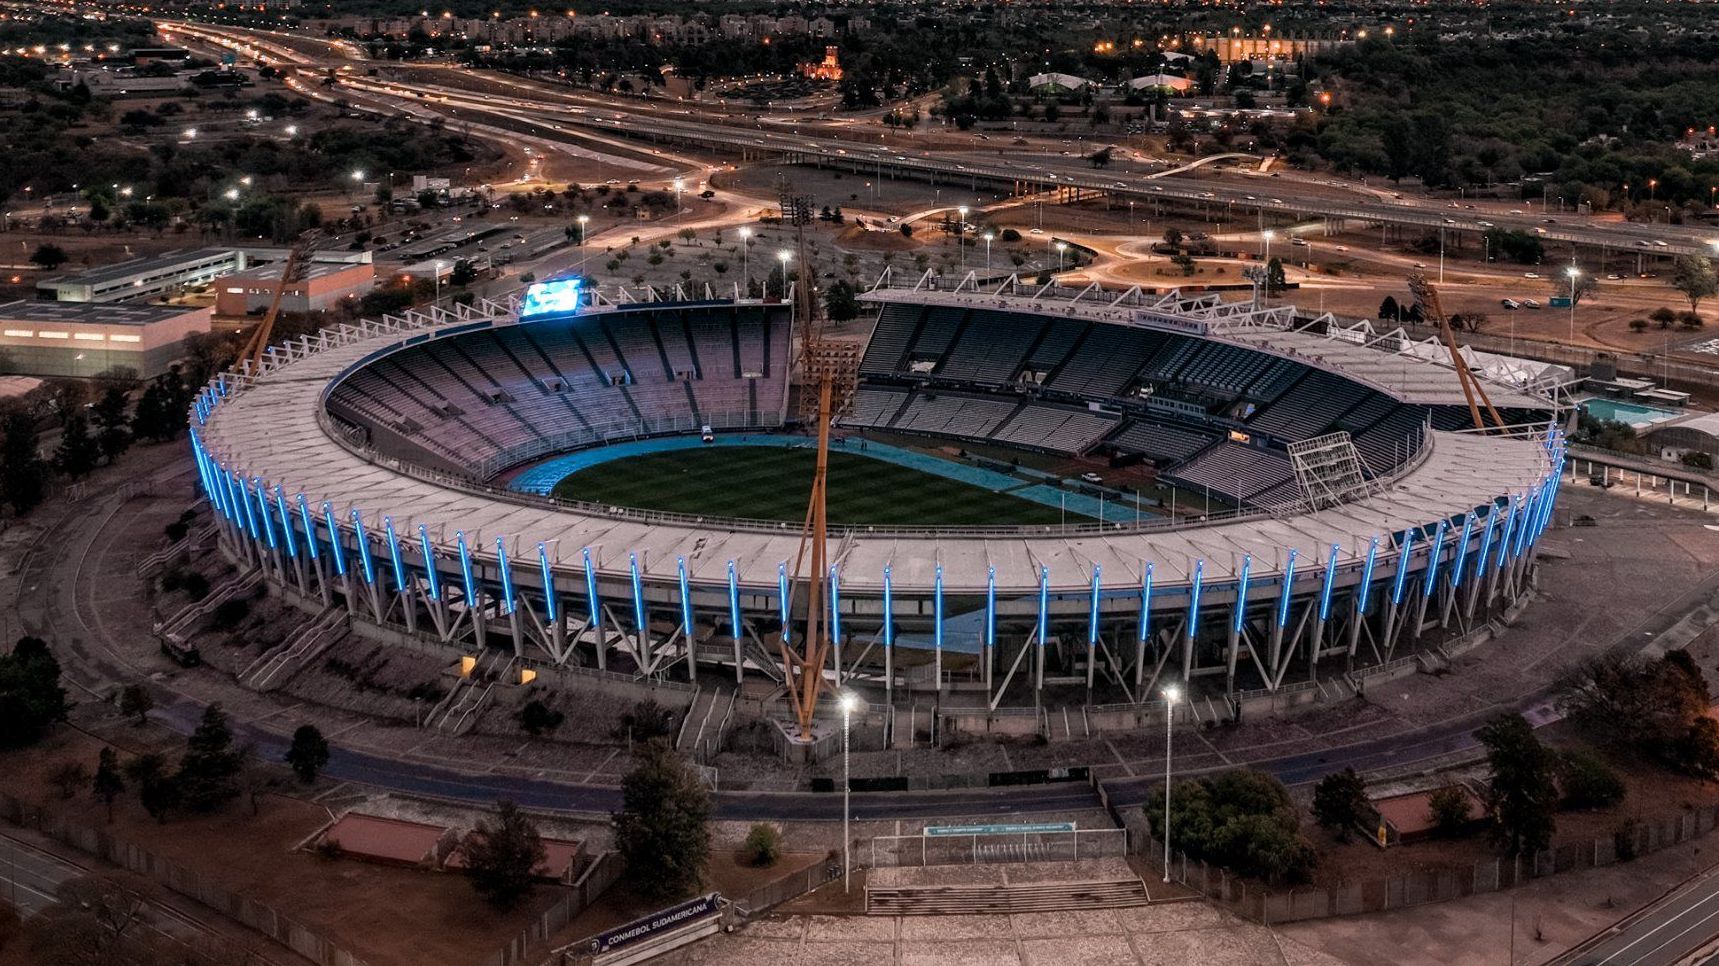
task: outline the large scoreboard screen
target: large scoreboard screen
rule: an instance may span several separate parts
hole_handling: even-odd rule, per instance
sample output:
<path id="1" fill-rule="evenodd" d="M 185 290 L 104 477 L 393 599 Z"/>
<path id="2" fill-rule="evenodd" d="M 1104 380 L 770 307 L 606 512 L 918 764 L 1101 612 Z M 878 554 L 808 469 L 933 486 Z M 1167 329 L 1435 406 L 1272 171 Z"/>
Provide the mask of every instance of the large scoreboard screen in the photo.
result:
<path id="1" fill-rule="evenodd" d="M 577 277 L 535 283 L 529 286 L 519 306 L 519 317 L 523 319 L 546 315 L 563 315 L 576 313 L 580 306 L 580 295 L 583 279 Z"/>

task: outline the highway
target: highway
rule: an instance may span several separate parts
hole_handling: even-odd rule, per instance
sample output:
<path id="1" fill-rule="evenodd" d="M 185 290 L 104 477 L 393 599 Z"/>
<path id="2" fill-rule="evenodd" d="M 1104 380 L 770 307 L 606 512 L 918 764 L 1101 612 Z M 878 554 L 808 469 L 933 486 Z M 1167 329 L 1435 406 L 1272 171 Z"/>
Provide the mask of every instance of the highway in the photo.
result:
<path id="1" fill-rule="evenodd" d="M 1292 179 L 1263 180 L 1240 187 L 1161 171 L 1151 175 L 1079 170 L 1080 158 L 1058 161 L 1026 157 L 1030 149 L 1021 148 L 993 161 L 972 152 L 918 151 L 860 139 L 784 131 L 747 119 L 743 128 L 729 115 L 659 103 L 625 100 L 570 88 L 564 90 L 500 74 L 443 66 L 378 65 L 378 69 L 411 78 L 368 77 L 354 70 L 349 54 L 318 58 L 278 38 L 233 28 L 163 21 L 163 27 L 217 44 L 254 59 L 321 72 L 334 71 L 337 88 L 384 96 L 454 118 L 482 113 L 566 135 L 574 128 L 731 153 L 953 184 L 985 185 L 1009 191 L 1036 192 L 1057 188 L 1107 195 L 1122 202 L 1169 202 L 1260 213 L 1281 220 L 1316 218 L 1478 234 L 1493 226 L 1533 233 L 1544 240 L 1597 249 L 1634 251 L 1648 255 L 1713 254 L 1719 242 L 1708 229 L 1627 222 L 1602 222 L 1577 215 L 1485 214 L 1382 198 L 1349 200 Z"/>
<path id="2" fill-rule="evenodd" d="M 1719 933 L 1719 876 L 1710 870 L 1646 906 L 1552 961 L 1552 966 L 1679 966 L 1686 963 L 1712 961 L 1705 955 Z"/>

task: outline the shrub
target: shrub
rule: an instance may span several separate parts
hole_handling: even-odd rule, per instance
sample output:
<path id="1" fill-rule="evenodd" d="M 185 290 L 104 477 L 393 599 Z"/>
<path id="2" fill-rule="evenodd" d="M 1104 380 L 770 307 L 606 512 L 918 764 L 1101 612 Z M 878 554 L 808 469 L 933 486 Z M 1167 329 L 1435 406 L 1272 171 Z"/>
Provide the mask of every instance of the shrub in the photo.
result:
<path id="1" fill-rule="evenodd" d="M 1005 243 L 1017 243 L 1021 241 L 1022 237 L 1020 232 L 1013 228 L 1006 228 L 1001 232 L 1000 239 Z"/>
<path id="2" fill-rule="evenodd" d="M 1315 787 L 1312 809 L 1318 825 L 1335 831 L 1340 839 L 1347 840 L 1350 830 L 1357 825 L 1367 807 L 1364 780 L 1350 767 L 1342 771 L 1330 773 L 1320 780 Z"/>
<path id="3" fill-rule="evenodd" d="M 623 713 L 612 735 L 617 738 L 626 738 L 633 741 L 648 741 L 653 738 L 670 736 L 674 730 L 674 716 L 671 710 L 647 699 L 637 703 L 628 711 Z"/>
<path id="4" fill-rule="evenodd" d="M 780 835 L 775 826 L 768 823 L 758 823 L 753 825 L 743 845 L 742 850 L 748 864 L 757 867 L 766 867 L 774 865 L 780 857 Z"/>
<path id="5" fill-rule="evenodd" d="M 1238 770 L 1180 782 L 1174 787 L 1172 809 L 1172 844 L 1192 857 L 1276 884 L 1304 882 L 1310 877 L 1318 859 L 1313 849 L 1300 834 L 1298 815 L 1285 787 L 1274 777 L 1259 771 Z M 1164 802 L 1161 792 L 1152 796 L 1145 810 L 1155 836 L 1163 837 Z"/>
<path id="6" fill-rule="evenodd" d="M 565 721 L 564 713 L 550 708 L 538 699 L 532 699 L 519 711 L 519 719 L 522 729 L 535 737 L 555 730 Z"/>
<path id="7" fill-rule="evenodd" d="M 210 589 L 208 580 L 200 572 L 190 571 L 183 575 L 180 586 L 192 602 L 199 602 L 207 597 Z"/>
<path id="8" fill-rule="evenodd" d="M 1471 819 L 1471 799 L 1459 786 L 1449 785 L 1434 791 L 1428 801 L 1430 819 L 1436 836 L 1447 838 L 1459 837 L 1469 830 Z"/>
<path id="9" fill-rule="evenodd" d="M 179 521 L 175 521 L 164 526 L 164 534 L 170 543 L 176 543 L 185 537 L 189 529 L 186 523 Z"/>
<path id="10" fill-rule="evenodd" d="M 1615 771 L 1599 756 L 1585 749 L 1575 749 L 1564 753 L 1561 757 L 1558 779 L 1562 805 L 1567 808 L 1583 809 L 1608 807 L 1622 800 L 1625 794 L 1625 786 Z"/>
<path id="11" fill-rule="evenodd" d="M 234 628 L 249 615 L 250 608 L 249 603 L 241 599 L 230 599 L 217 604 L 212 615 L 212 626 L 218 630 L 230 630 Z"/>

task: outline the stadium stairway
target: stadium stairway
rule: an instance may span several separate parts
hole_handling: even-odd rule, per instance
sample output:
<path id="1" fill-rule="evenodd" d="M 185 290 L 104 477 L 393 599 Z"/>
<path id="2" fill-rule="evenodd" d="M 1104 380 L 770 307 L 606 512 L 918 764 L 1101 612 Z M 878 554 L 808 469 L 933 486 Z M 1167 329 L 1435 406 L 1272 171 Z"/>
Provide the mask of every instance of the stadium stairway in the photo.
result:
<path id="1" fill-rule="evenodd" d="M 1108 908 L 1123 908 L 1149 904 L 1149 897 L 1142 880 L 1135 878 L 1078 882 L 988 883 L 866 887 L 866 913 L 872 915 L 968 915 L 1074 911 Z"/>
<path id="2" fill-rule="evenodd" d="M 240 672 L 238 679 L 242 685 L 257 691 L 269 691 L 283 686 L 319 656 L 346 637 L 349 629 L 344 609 L 330 606 L 286 638 L 280 645 L 263 654 Z"/>

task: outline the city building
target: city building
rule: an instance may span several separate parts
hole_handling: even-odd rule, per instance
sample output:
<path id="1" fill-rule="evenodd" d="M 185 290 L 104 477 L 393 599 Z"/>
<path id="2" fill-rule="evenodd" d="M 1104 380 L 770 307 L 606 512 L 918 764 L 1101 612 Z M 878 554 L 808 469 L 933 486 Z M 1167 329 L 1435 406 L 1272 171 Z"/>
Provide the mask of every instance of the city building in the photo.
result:
<path id="1" fill-rule="evenodd" d="M 176 294 L 189 287 L 206 285 L 217 279 L 262 265 L 282 261 L 287 253 L 285 249 L 266 247 L 211 248 L 172 251 L 158 255 L 136 258 L 69 274 L 45 278 L 36 283 L 40 298 L 69 302 L 113 303 Z M 371 261 L 370 252 L 318 251 L 312 255 L 312 262 L 350 264 Z"/>
<path id="2" fill-rule="evenodd" d="M 1078 92 L 1090 86 L 1090 82 L 1084 78 L 1064 73 L 1051 72 L 1034 75 L 1028 78 L 1028 89 L 1035 93 L 1050 93 L 1057 94 Z"/>
<path id="3" fill-rule="evenodd" d="M 282 296 L 281 312 L 305 313 L 326 311 L 346 299 L 360 297 L 371 289 L 375 280 L 374 263 L 316 262 L 307 267 L 304 278 L 289 285 Z M 272 263 L 239 272 L 221 279 L 217 288 L 215 310 L 216 315 L 231 316 L 264 312 L 272 302 L 281 277 L 282 264 Z"/>
<path id="4" fill-rule="evenodd" d="M 825 47 L 825 55 L 821 62 L 800 64 L 800 72 L 808 78 L 829 81 L 840 81 L 843 75 L 843 71 L 839 61 L 839 52 L 836 46 L 831 45 Z"/>
<path id="5" fill-rule="evenodd" d="M 169 252 L 159 255 L 135 258 L 70 274 L 44 278 L 37 283 L 38 294 L 43 298 L 66 302 L 106 303 L 148 298 L 179 291 L 187 286 L 205 284 L 216 278 L 243 270 L 248 265 L 244 251 L 227 248 L 205 248 Z"/>
<path id="6" fill-rule="evenodd" d="M 1160 73 L 1130 79 L 1127 83 L 1128 89 L 1135 91 L 1143 91 L 1153 89 L 1162 89 L 1178 94 L 1187 92 L 1191 87 L 1191 82 L 1188 78 L 1177 75 Z"/>
<path id="7" fill-rule="evenodd" d="M 145 379 L 158 375 L 183 355 L 183 342 L 189 334 L 210 332 L 211 311 L 206 307 L 168 306 L 22 300 L 0 304 L 0 364 L 6 373 L 48 377 L 91 377 L 118 367 L 129 368 Z"/>

